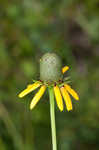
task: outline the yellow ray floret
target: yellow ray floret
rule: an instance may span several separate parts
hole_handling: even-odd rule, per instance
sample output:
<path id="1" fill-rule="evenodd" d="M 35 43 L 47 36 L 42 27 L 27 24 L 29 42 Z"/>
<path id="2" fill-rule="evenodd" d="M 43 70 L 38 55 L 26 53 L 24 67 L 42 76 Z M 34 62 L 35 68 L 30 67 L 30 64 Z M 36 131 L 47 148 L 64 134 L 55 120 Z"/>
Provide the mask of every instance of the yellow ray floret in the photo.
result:
<path id="1" fill-rule="evenodd" d="M 62 73 L 64 74 L 69 68 L 68 66 L 64 66 L 62 69 Z"/>
<path id="2" fill-rule="evenodd" d="M 69 93 L 77 100 L 79 100 L 79 96 L 78 95 L 68 84 L 64 84 L 64 86 Z"/>
<path id="3" fill-rule="evenodd" d="M 54 86 L 54 92 L 57 104 L 61 112 L 62 110 L 63 112 L 63 103 L 62 98 L 59 87 L 57 86 L 58 85 Z"/>
<path id="4" fill-rule="evenodd" d="M 61 87 L 60 90 L 61 88 L 61 92 L 63 97 L 66 104 L 67 109 L 68 111 L 72 110 L 72 103 L 69 95 L 65 88 L 66 87 Z"/>
<path id="5" fill-rule="evenodd" d="M 30 107 L 30 109 L 33 109 L 36 105 L 44 93 L 46 89 L 46 86 L 44 85 L 42 85 L 40 89 L 35 95 L 31 102 Z"/>
<path id="6" fill-rule="evenodd" d="M 23 97 L 37 88 L 41 85 L 39 82 L 36 82 L 36 83 L 28 85 L 26 89 L 21 92 L 18 96 L 21 98 Z"/>

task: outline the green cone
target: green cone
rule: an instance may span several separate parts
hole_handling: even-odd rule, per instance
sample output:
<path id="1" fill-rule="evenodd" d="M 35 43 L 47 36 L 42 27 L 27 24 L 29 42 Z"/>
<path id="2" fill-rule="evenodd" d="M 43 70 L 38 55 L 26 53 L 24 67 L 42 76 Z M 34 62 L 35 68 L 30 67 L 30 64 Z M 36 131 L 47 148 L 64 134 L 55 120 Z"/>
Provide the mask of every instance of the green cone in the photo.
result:
<path id="1" fill-rule="evenodd" d="M 40 61 L 40 79 L 43 81 L 49 82 L 53 82 L 58 81 L 62 79 L 62 73 L 61 68 L 62 70 L 62 64 L 60 58 L 54 53 L 47 53 L 43 55 Z"/>

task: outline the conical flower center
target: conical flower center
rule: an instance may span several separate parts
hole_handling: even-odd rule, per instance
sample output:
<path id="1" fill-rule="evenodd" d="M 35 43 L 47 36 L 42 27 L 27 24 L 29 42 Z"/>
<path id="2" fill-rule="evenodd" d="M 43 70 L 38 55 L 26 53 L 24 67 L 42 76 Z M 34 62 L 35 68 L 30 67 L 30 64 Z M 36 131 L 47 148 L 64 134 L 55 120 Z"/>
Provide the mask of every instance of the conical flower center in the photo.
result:
<path id="1" fill-rule="evenodd" d="M 40 61 L 40 78 L 42 81 L 49 82 L 53 82 L 58 81 L 62 79 L 62 70 L 61 72 L 62 64 L 60 59 L 56 54 L 52 53 L 47 53 L 44 55 L 43 56 Z"/>

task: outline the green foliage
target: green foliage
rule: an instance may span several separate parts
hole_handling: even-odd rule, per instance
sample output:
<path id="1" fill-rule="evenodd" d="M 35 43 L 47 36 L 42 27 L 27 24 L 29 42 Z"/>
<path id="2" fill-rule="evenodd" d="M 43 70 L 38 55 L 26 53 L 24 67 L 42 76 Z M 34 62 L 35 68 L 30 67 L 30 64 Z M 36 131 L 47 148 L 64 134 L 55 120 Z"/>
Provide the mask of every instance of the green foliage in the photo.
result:
<path id="1" fill-rule="evenodd" d="M 99 93 L 98 95 L 99 87 L 98 79 L 99 80 L 99 32 L 98 34 L 99 26 L 99 4 L 98 0 L 88 0 L 84 1 L 78 0 L 63 0 L 59 1 L 55 0 L 26 0 L 22 1 L 16 0 L 13 1 L 5 0 L 0 1 L 0 88 L 0 150 L 38 150 L 51 149 L 51 132 L 50 125 L 49 102 L 47 91 L 46 94 L 39 103 L 34 110 L 30 111 L 29 108 L 30 101 L 35 92 L 22 99 L 18 99 L 18 94 L 28 83 L 32 83 L 32 79 L 39 79 L 39 58 L 46 52 L 56 52 L 62 59 L 64 65 L 70 65 L 70 71 L 66 74 L 71 76 L 72 83 L 72 87 L 78 91 L 81 100 L 78 102 L 73 101 L 73 106 L 74 108 L 72 112 L 68 112 L 65 110 L 61 114 L 56 106 L 56 121 L 57 127 L 58 149 L 63 150 L 78 150 L 76 149 L 85 150 L 99 150 L 99 144 L 98 140 L 99 136 Z"/>

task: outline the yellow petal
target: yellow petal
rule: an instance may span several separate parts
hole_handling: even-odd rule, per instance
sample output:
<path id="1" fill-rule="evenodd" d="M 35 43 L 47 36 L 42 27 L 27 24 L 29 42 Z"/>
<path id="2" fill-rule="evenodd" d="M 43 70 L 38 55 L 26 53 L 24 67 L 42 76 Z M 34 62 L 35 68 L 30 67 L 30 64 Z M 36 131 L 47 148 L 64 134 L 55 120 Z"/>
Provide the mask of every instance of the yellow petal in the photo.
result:
<path id="1" fill-rule="evenodd" d="M 62 110 L 63 112 L 63 103 L 62 98 L 59 87 L 57 85 L 55 86 L 54 87 L 54 92 L 56 99 L 57 104 L 61 112 Z"/>
<path id="2" fill-rule="evenodd" d="M 64 86 L 69 93 L 77 100 L 79 100 L 79 97 L 77 93 L 67 84 L 64 85 Z"/>
<path id="3" fill-rule="evenodd" d="M 64 66 L 62 69 L 62 73 L 64 74 L 69 68 L 68 66 Z"/>
<path id="4" fill-rule="evenodd" d="M 61 92 L 63 97 L 66 104 L 67 109 L 68 111 L 72 110 L 72 103 L 70 97 L 68 93 L 64 87 L 59 88 L 61 89 Z"/>
<path id="5" fill-rule="evenodd" d="M 21 98 L 23 97 L 37 88 L 41 85 L 40 83 L 36 82 L 36 83 L 28 85 L 26 89 L 21 92 L 18 96 Z"/>
<path id="6" fill-rule="evenodd" d="M 32 100 L 30 105 L 30 109 L 33 109 L 40 99 L 44 93 L 46 89 L 46 86 L 44 85 L 42 86 L 41 86 L 40 90 L 37 92 Z"/>
<path id="7" fill-rule="evenodd" d="M 33 85 L 34 84 L 31 84 L 27 85 L 27 87 L 28 89 L 32 87 Z"/>

